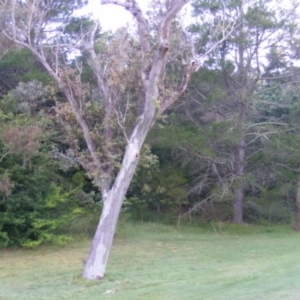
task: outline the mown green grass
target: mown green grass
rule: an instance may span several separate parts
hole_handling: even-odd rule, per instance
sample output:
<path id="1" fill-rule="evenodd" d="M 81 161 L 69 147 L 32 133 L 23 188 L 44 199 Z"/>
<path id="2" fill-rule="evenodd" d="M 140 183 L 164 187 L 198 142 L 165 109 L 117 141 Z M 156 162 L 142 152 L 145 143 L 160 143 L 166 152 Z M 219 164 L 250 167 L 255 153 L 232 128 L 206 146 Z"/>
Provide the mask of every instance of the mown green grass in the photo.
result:
<path id="1" fill-rule="evenodd" d="M 89 238 L 81 238 L 63 247 L 53 246 L 43 247 L 33 250 L 0 250 L 0 300 L 87 299 L 110 299 L 131 300 L 136 299 L 153 300 L 221 299 L 300 299 L 300 234 L 294 232 L 289 228 L 280 227 L 238 226 L 219 224 L 212 225 L 208 228 L 185 227 L 177 228 L 155 224 L 122 224 L 117 232 L 109 262 L 106 277 L 100 281 L 86 281 L 81 278 L 81 270 L 90 245 Z"/>

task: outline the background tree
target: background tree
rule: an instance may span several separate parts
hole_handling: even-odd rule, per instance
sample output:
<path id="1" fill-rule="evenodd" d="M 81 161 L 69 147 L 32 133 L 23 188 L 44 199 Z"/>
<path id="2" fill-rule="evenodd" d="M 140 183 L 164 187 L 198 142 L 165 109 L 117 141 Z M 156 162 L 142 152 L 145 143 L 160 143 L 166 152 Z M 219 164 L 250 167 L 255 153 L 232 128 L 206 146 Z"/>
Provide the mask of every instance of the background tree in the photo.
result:
<path id="1" fill-rule="evenodd" d="M 267 2 L 246 1 L 247 3 L 240 1 L 229 1 L 225 3 L 197 2 L 193 4 L 196 16 L 208 9 L 217 20 L 219 12 L 225 10 L 230 18 L 234 18 L 235 14 L 242 16 L 240 25 L 233 33 L 218 49 L 207 62 L 207 72 L 212 74 L 215 69 L 214 78 L 220 86 L 214 93 L 194 84 L 197 89 L 191 90 L 192 98 L 202 97 L 206 103 L 212 99 L 215 99 L 210 108 L 202 117 L 202 121 L 208 123 L 215 122 L 214 130 L 217 126 L 216 121 L 220 122 L 219 141 L 227 138 L 228 145 L 226 150 L 220 143 L 214 145 L 214 151 L 227 152 L 227 168 L 224 164 L 221 169 L 228 171 L 224 174 L 216 169 L 216 163 L 212 170 L 219 182 L 222 177 L 227 176 L 233 191 L 233 221 L 237 223 L 243 223 L 243 209 L 245 189 L 247 185 L 247 158 L 253 156 L 256 145 L 252 144 L 277 131 L 270 124 L 256 122 L 255 117 L 255 112 L 252 105 L 255 100 L 258 89 L 265 84 L 263 72 L 264 68 L 263 58 L 268 50 L 273 45 L 280 42 L 284 45 L 289 38 L 290 30 L 294 25 L 293 20 L 294 6 L 290 11 L 280 8 L 278 3 L 273 8 L 269 7 Z M 198 28 L 195 24 L 191 29 L 197 33 Z M 207 43 L 207 41 L 199 40 L 199 44 Z M 196 120 L 195 114 L 189 113 Z M 206 34 L 201 36 L 209 36 L 209 30 Z M 208 94 L 210 99 L 206 100 Z M 280 18 L 278 12 L 280 10 Z"/>

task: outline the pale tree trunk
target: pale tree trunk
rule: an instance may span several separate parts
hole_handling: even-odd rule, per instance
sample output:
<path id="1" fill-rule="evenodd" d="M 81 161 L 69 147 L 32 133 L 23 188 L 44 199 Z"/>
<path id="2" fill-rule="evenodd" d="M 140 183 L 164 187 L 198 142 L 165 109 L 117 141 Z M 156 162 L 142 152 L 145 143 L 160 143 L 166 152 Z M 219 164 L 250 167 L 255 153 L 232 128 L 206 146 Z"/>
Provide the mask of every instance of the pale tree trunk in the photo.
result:
<path id="1" fill-rule="evenodd" d="M 234 212 L 233 217 L 233 222 L 239 224 L 243 223 L 243 215 L 244 193 L 244 184 L 242 178 L 244 174 L 245 154 L 245 140 L 243 137 L 239 142 L 236 147 L 235 158 L 235 175 L 237 176 L 237 180 L 236 184 L 237 184 L 234 189 L 234 199 L 233 208 Z"/>
<path id="2" fill-rule="evenodd" d="M 99 223 L 96 230 L 95 236 L 94 236 L 90 252 L 83 270 L 83 277 L 90 279 L 101 279 L 104 275 L 109 253 L 112 243 L 121 207 L 133 175 L 137 166 L 140 149 L 140 145 L 134 143 L 132 144 L 128 144 L 124 159 L 123 165 L 117 177 L 113 186 L 108 193 L 104 195 L 103 204 L 103 208 Z"/>
<path id="3" fill-rule="evenodd" d="M 123 159 L 121 168 L 116 178 L 112 187 L 109 191 L 102 190 L 103 201 L 104 207 L 100 219 L 92 244 L 90 252 L 83 270 L 83 277 L 89 279 L 100 279 L 104 277 L 107 262 L 122 204 L 138 163 L 141 148 L 148 133 L 154 121 L 157 102 L 159 96 L 158 87 L 160 72 L 165 62 L 165 58 L 168 51 L 169 26 L 171 21 L 181 9 L 186 2 L 183 0 L 174 1 L 161 24 L 159 45 L 156 52 L 153 56 L 153 61 L 149 62 L 150 47 L 149 40 L 150 35 L 146 22 L 138 5 L 134 0 L 123 2 L 110 1 L 104 0 L 102 4 L 113 3 L 124 7 L 130 11 L 137 21 L 142 51 L 144 55 L 142 70 L 142 78 L 145 95 L 143 112 L 139 119 L 127 144 L 126 150 Z M 176 99 L 180 95 L 174 95 Z M 191 66 L 190 70 L 193 70 L 193 66 Z"/>
<path id="4" fill-rule="evenodd" d="M 296 211 L 295 220 L 294 229 L 295 231 L 299 231 L 300 223 L 300 176 L 298 179 L 298 184 L 296 198 Z"/>
<path id="5" fill-rule="evenodd" d="M 155 106 L 150 99 L 155 99 L 155 96 L 158 96 L 158 91 L 155 89 L 148 94 L 148 109 L 146 109 L 140 121 L 137 125 L 127 145 L 122 164 L 122 166 L 112 187 L 106 194 L 103 190 L 102 192 L 103 200 L 103 209 L 97 229 L 92 243 L 90 252 L 84 267 L 83 273 L 83 277 L 89 279 L 101 279 L 104 275 L 113 238 L 122 204 L 138 163 L 141 148 L 155 116 Z"/>
<path id="6" fill-rule="evenodd" d="M 124 166 L 111 190 L 107 194 L 105 199 L 103 199 L 103 208 L 101 216 L 91 247 L 90 252 L 84 267 L 83 274 L 83 278 L 94 279 L 100 279 L 104 276 L 109 254 L 121 208 L 125 194 L 128 188 L 138 162 L 138 157 L 133 157 L 131 155 L 127 162 L 127 168 Z"/>

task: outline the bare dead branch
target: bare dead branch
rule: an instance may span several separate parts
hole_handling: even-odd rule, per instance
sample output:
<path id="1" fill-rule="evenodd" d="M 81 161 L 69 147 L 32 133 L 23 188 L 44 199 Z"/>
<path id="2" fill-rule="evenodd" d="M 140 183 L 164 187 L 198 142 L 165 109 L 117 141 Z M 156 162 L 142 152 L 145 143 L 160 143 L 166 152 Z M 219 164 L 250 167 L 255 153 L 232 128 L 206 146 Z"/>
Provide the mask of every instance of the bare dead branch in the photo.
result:
<path id="1" fill-rule="evenodd" d="M 10 151 L 7 151 L 7 152 L 3 154 L 0 158 L 0 164 L 4 158 L 8 155 L 14 152 Z"/>
<path id="2" fill-rule="evenodd" d="M 130 12 L 135 19 L 138 25 L 138 32 L 141 44 L 142 51 L 143 57 L 143 69 L 146 71 L 149 65 L 149 54 L 151 49 L 149 41 L 150 36 L 148 27 L 147 22 L 139 5 L 137 1 L 135 0 L 117 1 L 119 0 L 102 0 L 101 3 L 102 5 L 107 4 L 114 4 L 123 7 Z"/>
<path id="3" fill-rule="evenodd" d="M 288 126 L 288 124 L 287 123 L 275 122 L 262 122 L 258 123 L 252 124 L 246 127 L 245 130 L 249 130 L 251 128 L 262 125 L 277 125 L 284 126 Z"/>

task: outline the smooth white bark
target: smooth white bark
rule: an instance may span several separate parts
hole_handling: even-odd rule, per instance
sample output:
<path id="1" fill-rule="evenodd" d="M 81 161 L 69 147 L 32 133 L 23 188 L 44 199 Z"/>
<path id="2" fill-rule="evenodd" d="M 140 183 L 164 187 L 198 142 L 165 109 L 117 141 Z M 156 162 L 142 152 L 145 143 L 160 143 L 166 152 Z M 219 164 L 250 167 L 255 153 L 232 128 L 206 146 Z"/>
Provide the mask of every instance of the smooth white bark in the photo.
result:
<path id="1" fill-rule="evenodd" d="M 90 252 L 84 267 L 83 273 L 83 277 L 89 279 L 100 279 L 104 276 L 109 254 L 113 239 L 121 207 L 127 191 L 138 163 L 140 150 L 147 133 L 149 130 L 151 117 L 149 119 L 148 124 L 143 124 L 144 126 L 136 128 L 133 135 L 126 148 L 125 154 L 123 159 L 122 166 L 110 191 L 105 195 L 103 200 L 104 204 L 103 209 L 97 229 L 92 243 Z"/>

